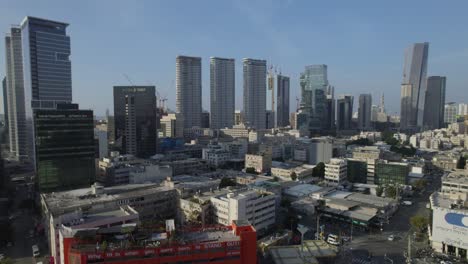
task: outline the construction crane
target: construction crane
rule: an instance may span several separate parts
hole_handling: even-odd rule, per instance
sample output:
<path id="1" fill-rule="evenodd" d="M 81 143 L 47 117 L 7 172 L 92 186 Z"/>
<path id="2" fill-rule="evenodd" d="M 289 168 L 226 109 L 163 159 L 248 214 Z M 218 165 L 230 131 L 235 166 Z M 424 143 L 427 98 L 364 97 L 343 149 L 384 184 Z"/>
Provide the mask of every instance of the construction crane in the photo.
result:
<path id="1" fill-rule="evenodd" d="M 132 86 L 136 86 L 134 84 L 127 74 L 123 73 L 123 75 Z"/>

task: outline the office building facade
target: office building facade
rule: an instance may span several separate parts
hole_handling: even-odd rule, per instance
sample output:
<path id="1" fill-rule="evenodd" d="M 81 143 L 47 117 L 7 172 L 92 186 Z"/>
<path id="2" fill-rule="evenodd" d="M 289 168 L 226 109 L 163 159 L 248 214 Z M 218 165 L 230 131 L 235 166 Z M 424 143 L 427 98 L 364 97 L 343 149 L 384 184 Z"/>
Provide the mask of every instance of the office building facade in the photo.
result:
<path id="1" fill-rule="evenodd" d="M 446 95 L 446 77 L 438 76 L 431 76 L 427 78 L 427 89 L 425 103 L 428 107 L 425 107 L 424 112 L 424 129 L 429 130 L 438 129 L 443 127 L 444 123 L 445 93 Z"/>
<path id="2" fill-rule="evenodd" d="M 457 104 L 454 102 L 450 102 L 444 105 L 444 121 L 445 125 L 451 124 L 456 122 L 457 120 Z"/>
<path id="3" fill-rule="evenodd" d="M 157 135 L 156 130 L 157 124 L 155 86 L 114 86 L 114 116 L 115 144 L 119 146 L 122 154 L 131 154 L 139 157 L 146 158 L 154 155 L 157 151 Z"/>
<path id="4" fill-rule="evenodd" d="M 23 75 L 22 46 L 22 42 L 21 29 L 17 27 L 12 27 L 5 38 L 6 60 L 6 78 L 5 80 L 7 100 L 6 99 L 8 110 L 4 113 L 8 115 L 8 128 L 10 153 L 18 160 L 27 160 L 29 155 L 29 147 L 27 137 L 25 113 L 24 88 Z"/>
<path id="5" fill-rule="evenodd" d="M 210 125 L 212 129 L 231 128 L 234 124 L 235 100 L 235 59 L 211 57 L 210 62 Z"/>
<path id="6" fill-rule="evenodd" d="M 326 90 L 325 112 L 324 124 L 323 128 L 327 130 L 333 130 L 335 127 L 335 115 L 336 101 L 334 97 L 334 87 L 329 85 Z"/>
<path id="7" fill-rule="evenodd" d="M 36 166 L 38 187 L 43 192 L 72 189 L 89 185 L 93 183 L 95 179 L 95 152 L 94 129 L 94 119 L 92 110 L 79 110 L 77 104 L 58 104 L 56 109 L 38 109 L 34 111 L 35 117 Z"/>
<path id="8" fill-rule="evenodd" d="M 4 122 L 5 132 L 8 136 L 9 130 L 8 132 L 9 127 L 8 118 L 8 110 L 7 87 L 7 81 L 5 76 L 2 80 L 3 101 L 4 113 Z"/>
<path id="9" fill-rule="evenodd" d="M 176 112 L 183 115 L 184 123 L 184 128 L 201 127 L 202 101 L 202 88 L 201 65 L 201 58 L 199 57 L 177 56 L 176 61 Z"/>
<path id="10" fill-rule="evenodd" d="M 405 50 L 405 57 L 403 75 L 401 101 L 401 112 L 400 129 L 406 131 L 417 131 L 421 129 L 423 125 L 424 110 L 427 85 L 427 63 L 428 59 L 429 43 L 425 42 L 426 43 L 416 43 L 412 45 Z"/>
<path id="11" fill-rule="evenodd" d="M 243 94 L 244 116 L 244 123 L 249 127 L 257 129 L 266 129 L 266 61 L 247 58 L 243 59 Z"/>
<path id="12" fill-rule="evenodd" d="M 314 130 L 319 130 L 323 128 L 323 121 L 325 109 L 326 94 L 326 90 L 328 85 L 327 65 L 310 65 L 306 66 L 304 72 L 300 76 L 301 95 L 302 99 L 301 103 L 301 107 L 304 113 L 308 114 L 309 120 L 309 129 Z"/>
<path id="13" fill-rule="evenodd" d="M 28 148 L 28 158 L 35 163 L 34 134 L 34 109 L 55 109 L 58 104 L 68 103 L 72 103 L 72 87 L 71 64 L 70 58 L 71 52 L 70 38 L 66 31 L 68 24 L 61 22 L 27 16 L 21 23 L 22 52 L 23 62 L 25 119 L 27 144 Z"/>
<path id="14" fill-rule="evenodd" d="M 349 95 L 340 95 L 337 101 L 337 130 L 348 130 L 352 128 L 352 123 L 353 105 L 353 101 L 354 97 Z"/>
<path id="15" fill-rule="evenodd" d="M 359 97 L 358 118 L 358 128 L 361 130 L 370 130 L 371 128 L 371 114 L 372 102 L 372 98 L 371 94 L 361 94 Z"/>
<path id="16" fill-rule="evenodd" d="M 276 118 L 276 127 L 284 127 L 289 126 L 290 104 L 290 77 L 282 75 L 277 75 L 276 78 L 277 94 L 276 99 L 277 103 L 275 116 Z"/>

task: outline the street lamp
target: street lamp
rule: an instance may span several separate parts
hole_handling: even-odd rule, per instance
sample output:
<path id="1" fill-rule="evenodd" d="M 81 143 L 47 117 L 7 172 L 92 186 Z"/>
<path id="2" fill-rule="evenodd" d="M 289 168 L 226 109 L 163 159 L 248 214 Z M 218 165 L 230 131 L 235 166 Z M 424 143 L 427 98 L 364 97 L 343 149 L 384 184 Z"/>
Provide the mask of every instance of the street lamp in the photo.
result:
<path id="1" fill-rule="evenodd" d="M 298 228 L 298 230 L 301 234 L 301 250 L 303 253 L 303 248 L 304 234 L 309 230 L 306 226 L 299 224 L 297 230 Z"/>

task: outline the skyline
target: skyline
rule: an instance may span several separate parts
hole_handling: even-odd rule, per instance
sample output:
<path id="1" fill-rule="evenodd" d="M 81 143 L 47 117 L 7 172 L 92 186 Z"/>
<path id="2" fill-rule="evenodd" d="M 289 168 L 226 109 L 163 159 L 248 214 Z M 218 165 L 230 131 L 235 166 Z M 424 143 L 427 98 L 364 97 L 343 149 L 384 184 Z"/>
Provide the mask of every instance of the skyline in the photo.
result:
<path id="1" fill-rule="evenodd" d="M 1 28 L 5 34 L 12 24 L 19 24 L 26 15 L 61 21 L 71 24 L 66 30 L 71 38 L 71 53 L 74 102 L 78 103 L 83 107 L 95 110 L 96 115 L 103 115 L 106 109 L 112 110 L 112 86 L 117 85 L 130 85 L 123 75 L 127 74 L 135 85 L 155 85 L 162 95 L 167 96 L 169 107 L 175 111 L 175 59 L 177 55 L 197 56 L 202 58 L 202 97 L 204 110 L 210 110 L 209 56 L 234 58 L 236 62 L 236 109 L 242 109 L 242 58 L 266 59 L 268 65 L 275 64 L 291 81 L 290 112 L 295 110 L 295 99 L 300 96 L 299 76 L 306 65 L 327 64 L 329 84 L 335 87 L 335 94 L 353 94 L 356 99 L 359 94 L 371 92 L 375 100 L 385 91 L 387 109 L 390 114 L 399 112 L 401 87 L 405 48 L 415 42 L 430 42 L 427 76 L 447 76 L 447 102 L 454 101 L 460 103 L 468 101 L 467 86 L 468 79 L 463 72 L 468 66 L 468 34 L 468 30 L 462 26 L 468 22 L 462 11 L 468 4 L 463 2 L 445 4 L 443 10 L 452 14 L 441 21 L 433 21 L 433 17 L 440 13 L 440 6 L 434 1 L 424 2 L 424 6 L 416 3 L 405 3 L 406 9 L 398 9 L 396 3 L 380 5 L 366 2 L 354 10 L 351 4 L 343 4 L 337 8 L 326 3 L 278 2 L 263 1 L 224 3 L 209 2 L 201 3 L 184 3 L 185 9 L 176 8 L 180 3 L 161 3 L 133 4 L 121 1 L 109 6 L 109 1 L 70 3 L 52 1 L 42 4 L 29 1 L 7 1 L 5 12 L 0 19 Z M 0 75 L 5 76 L 5 64 L 0 63 Z M 310 14 L 310 8 L 317 8 L 322 12 Z M 4 42 L 0 42 L 0 49 L 4 50 Z M 414 15 L 416 6 L 420 10 Z M 113 16 L 118 19 L 104 19 Z M 317 36 L 324 40 L 317 42 Z"/>

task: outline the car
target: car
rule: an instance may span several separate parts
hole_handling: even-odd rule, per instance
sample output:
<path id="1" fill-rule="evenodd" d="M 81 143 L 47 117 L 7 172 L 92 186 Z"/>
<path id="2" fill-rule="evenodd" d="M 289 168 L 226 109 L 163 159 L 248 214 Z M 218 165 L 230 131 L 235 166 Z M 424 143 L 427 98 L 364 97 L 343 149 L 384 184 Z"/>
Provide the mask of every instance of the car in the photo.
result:
<path id="1" fill-rule="evenodd" d="M 40 255 L 40 253 L 38 245 L 33 245 L 32 248 L 33 256 L 35 257 L 39 257 Z"/>
<path id="2" fill-rule="evenodd" d="M 452 262 L 448 261 L 444 261 L 444 260 L 439 263 L 441 264 L 452 264 Z"/>
<path id="3" fill-rule="evenodd" d="M 35 263 L 37 264 L 43 264 L 43 262 L 41 261 L 39 262 Z"/>
<path id="4" fill-rule="evenodd" d="M 329 243 L 329 244 L 337 246 L 340 245 L 339 241 L 338 236 L 333 234 L 329 234 L 327 239 L 327 243 Z"/>
<path id="5" fill-rule="evenodd" d="M 387 239 L 389 240 L 387 241 L 394 241 L 395 240 L 395 236 L 394 235 L 390 235 Z"/>
<path id="6" fill-rule="evenodd" d="M 410 201 L 403 201 L 402 204 L 407 206 L 411 206 L 413 203 Z"/>

